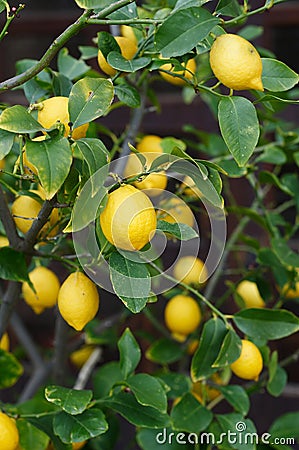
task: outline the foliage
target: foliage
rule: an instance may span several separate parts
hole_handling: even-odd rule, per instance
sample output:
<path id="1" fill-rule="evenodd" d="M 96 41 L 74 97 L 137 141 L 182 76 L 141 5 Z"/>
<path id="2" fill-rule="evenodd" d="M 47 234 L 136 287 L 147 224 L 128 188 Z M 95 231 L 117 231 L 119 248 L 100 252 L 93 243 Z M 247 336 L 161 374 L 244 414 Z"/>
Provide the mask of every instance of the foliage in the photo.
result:
<path id="1" fill-rule="evenodd" d="M 283 118 L 282 109 L 299 103 L 295 98 L 298 75 L 273 55 L 262 58 L 264 91 L 233 92 L 215 82 L 209 63 L 209 52 L 215 37 L 231 30 L 251 40 L 261 35 L 262 27 L 246 26 L 248 16 L 265 13 L 279 1 L 267 2 L 257 9 L 245 2 L 221 0 L 217 3 L 194 0 L 148 0 L 137 3 L 131 0 L 74 0 L 82 12 L 78 20 L 60 35 L 40 60 L 25 59 L 16 62 L 17 76 L 0 83 L 0 93 L 21 87 L 26 105 L 2 105 L 0 120 L 0 158 L 4 160 L 0 173 L 0 232 L 8 237 L 10 245 L 0 249 L 1 302 L 0 309 L 0 336 L 8 329 L 18 341 L 13 353 L 0 350 L 0 389 L 6 389 L 13 401 L 1 405 L 2 410 L 16 419 L 22 450 L 46 450 L 50 444 L 57 450 L 70 450 L 73 443 L 87 441 L 85 449 L 114 449 L 118 438 L 120 416 L 136 430 L 133 444 L 144 450 L 164 449 L 198 448 L 196 442 L 208 433 L 217 440 L 230 430 L 238 432 L 239 442 L 218 441 L 219 448 L 281 448 L 299 438 L 298 412 L 288 413 L 276 419 L 270 427 L 271 441 L 240 443 L 244 430 L 254 435 L 259 427 L 250 418 L 250 394 L 265 390 L 274 397 L 280 396 L 288 381 L 287 365 L 298 358 L 298 349 L 282 360 L 275 343 L 299 331 L 299 320 L 295 313 L 299 295 L 299 256 L 292 247 L 298 241 L 299 183 L 299 130 Z M 59 274 L 81 270 L 99 286 L 101 301 L 99 315 L 79 333 L 67 325 L 56 307 L 50 313 L 56 322 L 53 348 L 41 348 L 23 323 L 21 301 L 21 282 L 30 282 L 28 274 L 35 265 L 50 265 Z M 140 252 L 125 251 L 108 242 L 100 226 L 99 216 L 107 204 L 108 194 L 124 184 L 138 185 L 139 180 L 165 172 L 169 181 L 167 194 L 149 195 L 158 213 L 156 236 Z M 215 132 L 206 131 L 183 123 L 178 135 L 161 138 L 161 151 L 150 162 L 136 150 L 148 109 L 160 111 L 159 94 L 167 85 L 161 76 L 166 62 L 174 69 L 166 72 L 182 81 L 181 87 L 168 85 L 171 92 L 190 103 L 199 98 L 210 110 Z M 171 334 L 164 324 L 162 311 L 166 301 L 177 294 L 192 295 L 202 309 L 202 322 L 188 337 Z M 111 33 L 100 31 L 93 41 L 94 46 L 80 46 L 81 58 L 73 57 L 66 46 L 71 37 L 89 24 L 108 25 L 131 25 L 131 38 L 138 42 L 138 51 L 130 62 L 124 57 Z M 240 355 L 242 338 L 253 340 L 263 355 L 264 369 L 258 381 L 246 382 L 231 376 L 230 366 Z M 205 284 L 188 284 L 175 278 L 170 260 L 179 258 L 181 249 L 205 260 L 209 276 Z M 26 195 L 40 201 L 40 211 L 26 235 L 17 230 L 10 206 L 18 195 Z M 38 111 L 42 109 L 44 100 L 55 96 L 68 97 L 66 117 L 45 128 L 38 122 Z M 170 221 L 165 204 L 177 195 L 192 209 L 200 226 Z M 235 287 L 242 279 L 256 282 L 266 308 L 246 308 Z M 128 123 L 120 137 L 103 125 L 102 118 L 110 115 L 117 107 L 131 110 Z M 79 372 L 68 364 L 67 357 L 84 343 L 94 345 L 94 350 Z M 6 1 L 0 1 L 0 12 L 6 19 L 0 38 L 5 38 L 9 25 L 25 6 L 12 9 Z M 124 178 L 123 173 L 129 152 L 135 152 L 143 171 Z M 99 49 L 117 73 L 111 79 L 100 72 L 95 61 Z M 105 301 L 116 303 L 117 314 L 103 319 L 101 311 Z M 195 57 L 197 70 L 192 77 L 186 75 L 183 64 Z M 57 224 L 49 226 L 49 218 L 55 207 L 59 211 Z M 76 138 L 76 128 L 89 124 L 87 135 Z M 226 221 L 230 226 L 230 233 L 226 243 Z M 225 404 L 225 414 L 218 410 L 218 404 Z M 212 448 L 212 442 L 203 441 L 205 448 Z M 35 192 L 43 192 L 43 201 Z"/>

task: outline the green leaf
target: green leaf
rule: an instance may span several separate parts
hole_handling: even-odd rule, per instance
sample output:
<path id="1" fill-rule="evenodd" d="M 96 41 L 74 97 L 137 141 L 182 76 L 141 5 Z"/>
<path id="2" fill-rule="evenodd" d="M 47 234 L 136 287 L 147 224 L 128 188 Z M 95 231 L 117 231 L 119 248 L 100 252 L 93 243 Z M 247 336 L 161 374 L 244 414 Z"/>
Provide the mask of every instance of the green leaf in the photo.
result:
<path id="1" fill-rule="evenodd" d="M 194 238 L 199 237 L 197 232 L 191 227 L 190 226 L 183 223 L 170 223 L 166 221 L 162 220 L 158 220 L 157 225 L 157 230 L 159 230 L 163 232 L 163 233 L 167 233 L 182 241 L 186 241 Z"/>
<path id="2" fill-rule="evenodd" d="M 180 397 L 187 392 L 190 391 L 192 386 L 190 378 L 187 375 L 175 372 L 163 372 L 158 374 L 160 380 L 162 380 L 164 384 L 168 386 L 169 390 L 167 394 L 169 398 L 174 399 Z"/>
<path id="3" fill-rule="evenodd" d="M 227 333 L 227 329 L 223 321 L 219 319 L 212 318 L 204 324 L 203 330 L 200 338 L 198 347 L 192 359 L 191 366 L 191 379 L 195 382 L 207 377 L 217 371 L 213 364 L 218 356 L 224 340 Z"/>
<path id="4" fill-rule="evenodd" d="M 239 337 L 233 329 L 230 329 L 227 333 L 224 339 L 222 344 L 218 355 L 212 367 L 222 367 L 230 365 L 232 363 L 240 356 L 242 345 L 241 339 Z"/>
<path id="5" fill-rule="evenodd" d="M 22 282 L 25 281 L 29 282 L 29 279 L 27 269 L 26 261 L 24 253 L 15 250 L 9 247 L 0 248 L 0 278 L 7 280 L 20 281 Z"/>
<path id="6" fill-rule="evenodd" d="M 60 96 L 69 97 L 73 84 L 66 76 L 57 72 L 53 72 L 53 80 L 52 84 L 53 88 L 53 94 L 56 96 Z"/>
<path id="7" fill-rule="evenodd" d="M 251 308 L 240 311 L 234 315 L 233 320 L 236 325 L 242 332 L 259 340 L 271 340 L 279 339 L 291 335 L 299 330 L 299 319 L 291 312 L 284 310 L 276 310 L 255 308 Z"/>
<path id="8" fill-rule="evenodd" d="M 263 69 L 262 74 L 262 80 L 264 88 L 270 91 L 275 92 L 280 92 L 288 90 L 295 86 L 298 82 L 299 78 L 297 73 L 295 72 L 282 62 L 271 58 L 262 58 Z"/>
<path id="9" fill-rule="evenodd" d="M 103 1 L 104 0 L 75 0 L 75 1 L 80 8 L 87 9 L 92 9 L 102 7 Z M 109 4 L 112 4 L 117 2 L 110 1 Z"/>
<path id="10" fill-rule="evenodd" d="M 45 450 L 49 443 L 49 436 L 34 426 L 29 422 L 23 419 L 18 419 L 16 423 L 19 433 L 20 439 L 19 443 L 22 450 Z"/>
<path id="11" fill-rule="evenodd" d="M 2 13 L 5 9 L 9 10 L 9 8 L 8 4 L 5 0 L 1 0 L 0 3 L 0 13 Z"/>
<path id="12" fill-rule="evenodd" d="M 232 448 L 238 450 L 255 450 L 256 446 L 255 441 L 248 438 L 246 439 L 242 432 L 249 435 L 253 432 L 253 439 L 256 433 L 256 429 L 253 423 L 250 419 L 245 419 L 241 414 L 235 413 L 231 413 L 229 414 L 224 414 L 216 416 L 218 422 L 220 426 L 220 433 L 226 433 L 223 435 L 221 435 L 222 439 L 221 441 L 223 446 L 222 448 Z M 228 438 L 228 430 L 235 434 L 233 444 Z M 219 440 L 220 436 L 214 436 Z"/>
<path id="13" fill-rule="evenodd" d="M 186 436 L 183 434 L 177 433 L 177 437 L 180 435 L 179 443 L 174 437 L 173 439 L 174 434 L 173 429 L 169 428 L 164 428 L 160 430 L 143 429 L 139 429 L 136 436 L 137 442 L 141 449 L 146 450 L 194 450 L 194 445 L 187 442 Z"/>
<path id="14" fill-rule="evenodd" d="M 291 249 L 287 242 L 283 239 L 279 238 L 273 238 L 271 241 L 271 245 L 274 252 L 278 258 L 281 262 L 288 266 L 297 267 L 299 267 L 299 255 L 293 251 Z"/>
<path id="15" fill-rule="evenodd" d="M 287 373 L 284 369 L 279 366 L 277 366 L 275 373 L 272 378 L 272 379 L 268 381 L 267 386 L 267 390 L 271 395 L 275 397 L 279 397 L 282 393 L 287 383 Z"/>
<path id="16" fill-rule="evenodd" d="M 259 180 L 261 183 L 265 183 L 273 185 L 277 187 L 285 193 L 291 196 L 295 195 L 294 194 L 288 187 L 281 182 L 281 181 L 275 174 L 268 171 L 261 171 L 259 174 Z"/>
<path id="17" fill-rule="evenodd" d="M 121 50 L 116 40 L 112 34 L 105 31 L 102 31 L 97 34 L 98 40 L 98 47 L 106 60 L 108 55 L 111 51 L 118 52 L 120 54 L 121 54 Z"/>
<path id="18" fill-rule="evenodd" d="M 206 429 L 209 425 L 213 417 L 212 412 L 207 409 L 190 393 L 186 393 L 181 399 L 174 407 L 171 412 L 171 418 L 174 430 L 184 431 L 192 433 L 198 433 Z"/>
<path id="19" fill-rule="evenodd" d="M 96 399 L 108 396 L 114 384 L 118 382 L 123 380 L 123 375 L 118 362 L 113 361 L 105 364 L 98 369 L 93 376 L 94 396 Z"/>
<path id="20" fill-rule="evenodd" d="M 129 60 L 123 57 L 122 54 L 121 54 L 117 52 L 113 51 L 108 54 L 107 58 L 107 62 L 115 69 L 122 72 L 129 72 L 127 73 L 135 72 L 147 66 L 151 62 L 151 58 L 147 57 L 142 57 L 135 59 Z"/>
<path id="21" fill-rule="evenodd" d="M 257 262 L 266 266 L 270 267 L 274 275 L 275 279 L 278 283 L 280 287 L 283 287 L 286 283 L 288 278 L 286 269 L 282 264 L 280 260 L 273 251 L 272 249 L 268 248 L 261 248 L 258 253 Z"/>
<path id="22" fill-rule="evenodd" d="M 118 346 L 120 354 L 120 369 L 125 379 L 133 373 L 140 361 L 141 355 L 141 351 L 139 346 L 135 338 L 128 327 L 124 332 L 118 342 Z"/>
<path id="23" fill-rule="evenodd" d="M 23 84 L 21 86 L 27 99 L 30 104 L 37 101 L 46 94 L 48 94 L 51 87 L 51 78 L 50 74 L 48 70 L 43 70 L 35 76 Z M 16 74 L 19 75 L 30 69 L 38 64 L 38 60 L 30 59 L 23 59 L 16 62 Z"/>
<path id="24" fill-rule="evenodd" d="M 86 60 L 94 58 L 96 58 L 98 54 L 98 50 L 96 47 L 92 46 L 78 46 L 78 48 L 81 54 L 81 59 Z"/>
<path id="25" fill-rule="evenodd" d="M 68 139 L 59 135 L 52 139 L 46 139 L 42 141 L 36 141 L 26 140 L 26 155 L 29 161 L 37 168 L 39 179 L 45 192 L 47 199 L 51 199 L 60 188 L 68 176 L 72 162 L 72 152 Z"/>
<path id="26" fill-rule="evenodd" d="M 243 97 L 234 96 L 232 97 L 225 97 L 220 100 L 218 107 L 218 117 L 221 133 L 228 148 L 239 166 L 244 166 L 252 154 L 258 142 L 260 132 L 258 119 L 255 107 L 253 105 L 249 100 Z"/>
<path id="27" fill-rule="evenodd" d="M 271 440 L 278 438 L 299 438 L 299 429 L 298 425 L 299 421 L 299 412 L 292 412 L 283 415 L 276 419 L 274 423 L 270 426 L 269 432 L 271 435 Z"/>
<path id="28" fill-rule="evenodd" d="M 228 386 L 219 386 L 217 387 L 228 402 L 234 408 L 236 412 L 240 412 L 242 415 L 247 416 L 250 406 L 250 401 L 248 395 L 243 387 L 236 385 L 230 385 Z"/>
<path id="29" fill-rule="evenodd" d="M 5 130 L 9 132 L 22 134 L 31 133 L 39 131 L 44 131 L 44 129 L 27 111 L 24 107 L 19 105 L 15 105 L 4 110 L 0 117 L 0 129 Z"/>
<path id="30" fill-rule="evenodd" d="M 68 445 L 63 443 L 60 438 L 55 435 L 53 431 L 53 413 L 47 414 L 49 415 L 44 415 L 44 411 L 41 411 L 42 414 L 38 415 L 38 418 L 34 415 L 30 416 L 32 417 L 27 417 L 27 421 L 29 422 L 37 428 L 47 434 L 50 438 L 52 443 L 53 443 L 55 450 L 71 450 L 71 447 Z M 30 450 L 32 449 L 27 449 Z"/>
<path id="31" fill-rule="evenodd" d="M 0 129 L 0 160 L 4 158 L 10 151 L 12 147 L 14 142 L 15 134 L 4 130 Z"/>
<path id="32" fill-rule="evenodd" d="M 219 1 L 216 7 L 216 11 L 217 13 L 222 15 L 231 17 L 235 17 L 241 14 L 242 14 L 242 10 L 241 6 L 238 2 L 237 0 L 219 0 Z"/>
<path id="33" fill-rule="evenodd" d="M 0 389 L 4 389 L 13 386 L 18 380 L 23 373 L 23 368 L 22 366 L 12 353 L 7 352 L 1 349 L 0 350 Z"/>
<path id="34" fill-rule="evenodd" d="M 70 119 L 72 123 L 73 130 L 83 124 L 88 123 L 104 115 L 108 110 L 114 98 L 114 89 L 111 80 L 103 78 L 95 78 L 85 77 L 75 83 L 71 91 L 69 99 L 69 107 Z"/>
<path id="35" fill-rule="evenodd" d="M 83 60 L 77 59 L 71 56 L 67 48 L 62 48 L 58 55 L 57 64 L 59 73 L 67 77 L 68 79 L 73 80 L 78 78 L 84 75 L 90 68 Z"/>
<path id="36" fill-rule="evenodd" d="M 106 432 L 108 428 L 108 425 L 105 419 L 105 416 L 101 409 L 97 408 L 92 408 L 85 410 L 82 414 L 72 415 L 62 412 L 54 416 L 53 425 L 54 432 L 64 443 L 79 442 L 98 436 Z"/>
<path id="37" fill-rule="evenodd" d="M 207 3 L 208 0 L 177 0 L 174 7 L 173 11 L 176 11 L 182 9 L 193 7 L 193 6 L 196 7 L 200 6 L 206 3 Z"/>
<path id="38" fill-rule="evenodd" d="M 277 147 L 273 146 L 270 147 L 265 149 L 260 156 L 257 157 L 255 161 L 258 162 L 263 162 L 273 164 L 283 164 L 285 163 L 287 159 L 285 154 L 282 150 Z"/>
<path id="39" fill-rule="evenodd" d="M 159 363 L 163 365 L 172 363 L 179 360 L 182 356 L 184 352 L 182 348 L 175 342 L 167 338 L 163 338 L 156 341 L 147 349 L 146 354 L 147 359 L 154 362 Z"/>
<path id="40" fill-rule="evenodd" d="M 120 414 L 129 422 L 138 427 L 153 428 L 160 428 L 168 426 L 169 422 L 169 418 L 167 414 L 161 412 L 156 409 L 149 406 L 144 406 L 137 402 L 137 401 L 133 394 L 122 392 L 120 392 L 108 398 L 104 401 L 104 405 L 112 409 Z"/>
<path id="41" fill-rule="evenodd" d="M 227 173 L 230 178 L 238 178 L 242 177 L 247 174 L 247 170 L 246 166 L 240 167 L 237 164 L 235 160 L 231 159 L 220 159 L 222 160 L 217 160 L 217 164 Z"/>
<path id="42" fill-rule="evenodd" d="M 140 95 L 137 89 L 125 82 L 121 82 L 115 86 L 115 93 L 121 102 L 132 108 L 136 108 L 140 106 Z"/>
<path id="43" fill-rule="evenodd" d="M 112 284 L 116 294 L 123 302 L 125 305 L 131 312 L 136 313 L 140 312 L 145 306 L 151 290 L 151 280 L 150 275 L 146 266 L 143 262 L 134 261 L 117 252 L 113 252 L 110 257 L 109 262 L 110 275 Z"/>
<path id="44" fill-rule="evenodd" d="M 162 386 L 161 382 L 156 378 L 148 374 L 144 373 L 140 373 L 132 376 L 127 380 L 126 384 L 131 390 L 135 396 L 137 400 L 141 405 L 148 406 L 155 408 L 163 413 L 167 413 L 167 397 L 165 391 Z"/>
<path id="45" fill-rule="evenodd" d="M 92 391 L 88 390 L 78 390 L 52 385 L 45 388 L 45 396 L 48 401 L 58 406 L 62 409 L 69 414 L 74 415 L 80 414 L 86 409 L 90 402 L 92 398 Z"/>
<path id="46" fill-rule="evenodd" d="M 181 9 L 169 16 L 158 29 L 155 38 L 155 43 L 156 51 L 161 53 L 163 57 L 167 58 L 184 55 L 193 49 L 197 44 L 203 40 L 220 21 L 209 12 L 203 8 L 189 7 L 191 8 Z"/>

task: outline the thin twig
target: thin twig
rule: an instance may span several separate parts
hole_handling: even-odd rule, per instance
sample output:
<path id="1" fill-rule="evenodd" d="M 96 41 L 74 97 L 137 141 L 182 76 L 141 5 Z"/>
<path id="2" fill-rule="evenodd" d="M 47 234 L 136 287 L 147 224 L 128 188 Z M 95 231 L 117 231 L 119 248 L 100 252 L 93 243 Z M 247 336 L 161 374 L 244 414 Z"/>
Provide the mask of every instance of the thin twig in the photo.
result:
<path id="1" fill-rule="evenodd" d="M 76 381 L 73 387 L 73 389 L 80 390 L 84 389 L 87 383 L 94 368 L 98 362 L 101 358 L 102 354 L 102 349 L 98 346 L 92 353 L 81 369 L 79 373 Z"/>

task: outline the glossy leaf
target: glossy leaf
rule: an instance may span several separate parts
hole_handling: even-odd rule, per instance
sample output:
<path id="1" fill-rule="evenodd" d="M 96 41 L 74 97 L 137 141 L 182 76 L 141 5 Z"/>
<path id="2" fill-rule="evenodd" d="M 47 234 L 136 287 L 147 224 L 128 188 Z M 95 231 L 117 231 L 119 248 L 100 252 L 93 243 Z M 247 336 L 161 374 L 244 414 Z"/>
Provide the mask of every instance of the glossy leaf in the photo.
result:
<path id="1" fill-rule="evenodd" d="M 121 102 L 132 108 L 136 108 L 140 106 L 140 95 L 138 91 L 132 86 L 126 83 L 122 82 L 115 86 L 115 93 Z"/>
<path id="2" fill-rule="evenodd" d="M 280 92 L 288 90 L 295 86 L 298 82 L 299 78 L 298 74 L 288 67 L 287 65 L 280 61 L 270 58 L 262 58 L 263 69 L 262 76 L 262 80 L 264 88 L 270 91 L 275 92 Z"/>
<path id="3" fill-rule="evenodd" d="M 64 411 L 55 415 L 53 422 L 53 426 L 54 432 L 64 443 L 79 442 L 98 436 L 106 432 L 108 428 L 108 425 L 105 419 L 105 416 L 101 409 L 97 408 L 86 409 L 82 414 L 74 415 L 68 414 Z"/>
<path id="4" fill-rule="evenodd" d="M 291 412 L 283 415 L 276 419 L 274 423 L 270 426 L 269 432 L 271 435 L 271 440 L 277 437 L 283 438 L 281 437 L 287 438 L 285 437 L 294 438 L 299 438 L 299 430 L 298 426 L 299 420 L 299 412 Z"/>
<path id="5" fill-rule="evenodd" d="M 171 418 L 174 430 L 184 431 L 192 433 L 198 433 L 207 429 L 213 417 L 212 412 L 207 409 L 190 393 L 186 393 L 181 399 L 173 408 L 171 412 Z"/>
<path id="6" fill-rule="evenodd" d="M 37 428 L 47 434 L 50 438 L 52 443 L 53 443 L 55 450 L 70 450 L 70 446 L 67 444 L 63 443 L 59 437 L 55 435 L 54 431 L 53 430 L 53 413 L 48 413 L 50 414 L 42 414 L 37 416 L 39 417 L 35 417 L 35 415 L 31 415 L 26 418 L 28 422 L 29 422 Z M 32 450 L 33 446 L 32 448 L 27 450 Z M 40 412 L 44 413 L 44 411 Z"/>
<path id="7" fill-rule="evenodd" d="M 66 412 L 73 415 L 81 414 L 85 410 L 89 404 L 92 398 L 92 391 L 88 390 L 77 390 L 59 386 L 52 385 L 45 388 L 45 396 L 48 401 L 58 406 Z"/>
<path id="8" fill-rule="evenodd" d="M 26 261 L 24 253 L 15 250 L 9 247 L 0 248 L 0 278 L 7 280 L 20 281 L 29 281 L 27 269 Z"/>
<path id="9" fill-rule="evenodd" d="M 30 162 L 37 168 L 39 179 L 45 192 L 47 199 L 51 199 L 60 188 L 67 177 L 72 163 L 72 154 L 70 145 L 67 139 L 59 135 L 58 137 L 51 139 L 46 139 L 42 141 L 36 141 L 26 140 L 26 155 Z"/>
<path id="10" fill-rule="evenodd" d="M 20 442 L 20 447 L 24 450 L 33 450 L 31 449 L 40 450 L 44 450 L 47 448 L 49 441 L 49 436 L 34 426 L 29 422 L 23 419 L 18 419 L 16 423 L 19 432 Z"/>
<path id="11" fill-rule="evenodd" d="M 291 335 L 299 330 L 299 319 L 292 313 L 286 310 L 276 310 L 256 308 L 251 308 L 249 309 L 245 309 L 235 314 L 233 320 L 236 326 L 244 333 L 256 339 L 263 340 L 273 340 L 282 338 Z"/>
<path id="12" fill-rule="evenodd" d="M 293 251 L 285 240 L 280 238 L 273 238 L 271 241 L 272 248 L 274 252 L 280 261 L 286 265 L 294 267 L 299 267 L 299 255 Z"/>
<path id="13" fill-rule="evenodd" d="M 8 108 L 3 111 L 0 117 L 0 129 L 5 130 L 9 132 L 22 134 L 31 133 L 39 131 L 44 131 L 44 129 L 27 111 L 23 106 L 17 105 Z"/>
<path id="14" fill-rule="evenodd" d="M 138 427 L 154 428 L 155 429 L 164 427 L 168 426 L 169 422 L 169 418 L 167 414 L 161 412 L 156 409 L 149 406 L 144 406 L 137 402 L 137 401 L 132 393 L 119 392 L 119 393 L 114 395 L 110 397 L 105 400 L 104 405 L 112 409 L 120 414 L 129 422 Z"/>
<path id="15" fill-rule="evenodd" d="M 242 344 L 241 340 L 234 330 L 230 329 L 227 333 L 224 339 L 222 344 L 218 355 L 214 363 L 213 362 L 213 367 L 224 367 L 229 365 L 235 361 L 239 357 L 241 352 Z"/>
<path id="16" fill-rule="evenodd" d="M 266 148 L 261 155 L 256 158 L 256 162 L 263 162 L 273 164 L 283 164 L 285 163 L 287 159 L 285 154 L 280 148 L 273 146 L 269 147 L 271 148 Z"/>
<path id="17" fill-rule="evenodd" d="M 146 354 L 146 358 L 154 362 L 159 363 L 163 365 L 172 363 L 180 359 L 184 353 L 182 348 L 175 342 L 167 338 L 163 338 L 156 341 L 147 349 Z"/>
<path id="18" fill-rule="evenodd" d="M 58 55 L 57 64 L 59 73 L 67 77 L 68 79 L 73 80 L 78 78 L 84 75 L 90 68 L 83 60 L 77 59 L 71 56 L 67 48 L 62 48 Z"/>
<path id="19" fill-rule="evenodd" d="M 124 332 L 118 342 L 118 346 L 120 354 L 120 369 L 125 379 L 131 374 L 133 373 L 139 363 L 141 356 L 141 351 L 139 346 L 135 338 L 128 327 Z"/>
<path id="20" fill-rule="evenodd" d="M 167 391 L 168 398 L 175 399 L 182 396 L 182 395 L 191 390 L 192 385 L 191 382 L 190 377 L 186 375 L 181 373 L 167 371 L 169 372 L 165 372 L 159 373 L 159 379 L 165 383 L 169 389 L 168 393 Z"/>
<path id="21" fill-rule="evenodd" d="M 172 428 L 164 428 L 160 430 L 154 430 L 143 428 L 138 430 L 136 437 L 138 444 L 142 450 L 182 450 L 182 448 L 185 450 L 194 450 L 194 445 L 188 443 L 186 437 L 185 433 L 175 433 L 176 435 L 180 435 L 179 438 L 179 443 L 174 437 L 174 431 Z"/>
<path id="22" fill-rule="evenodd" d="M 226 97 L 221 99 L 218 108 L 218 117 L 221 133 L 228 148 L 237 163 L 241 167 L 245 165 L 252 154 L 258 142 L 260 132 L 258 119 L 255 107 L 253 105 L 249 100 L 243 97 L 234 96 L 232 97 Z"/>
<path id="23" fill-rule="evenodd" d="M 228 402 L 233 407 L 235 411 L 240 413 L 245 416 L 247 415 L 250 407 L 250 401 L 248 395 L 243 387 L 236 385 L 229 385 L 227 386 L 219 386 L 218 388 L 222 394 Z"/>
<path id="24" fill-rule="evenodd" d="M 151 285 L 151 277 L 145 264 L 141 262 L 137 262 L 130 259 L 117 252 L 113 252 L 110 257 L 109 262 L 110 275 L 113 287 L 117 295 L 131 312 L 136 313 L 140 312 L 145 307 L 147 300 L 150 295 Z M 140 297 L 141 294 L 144 297 Z"/>
<path id="25" fill-rule="evenodd" d="M 1 349 L 0 350 L 0 389 L 8 388 L 14 385 L 18 380 L 23 373 L 23 368 L 22 366 L 12 353 L 7 352 Z"/>
<path id="26" fill-rule="evenodd" d="M 219 415 L 216 416 L 218 422 L 220 426 L 220 433 L 226 433 L 222 437 L 222 442 L 223 448 L 232 448 L 238 450 L 255 450 L 256 447 L 255 442 L 250 439 L 245 440 L 245 436 L 242 436 L 242 433 L 248 433 L 250 436 L 250 433 L 256 433 L 256 429 L 253 423 L 250 419 L 245 419 L 241 414 L 235 413 L 232 413 Z M 233 442 L 229 442 L 228 435 L 228 431 L 229 429 L 232 433 L 236 433 L 235 438 Z M 221 436 L 214 436 L 218 439 Z"/>
<path id="27" fill-rule="evenodd" d="M 83 124 L 88 123 L 104 115 L 108 110 L 114 98 L 114 90 L 112 82 L 110 80 L 103 78 L 95 78 L 85 77 L 75 83 L 71 91 L 69 99 L 69 107 L 70 119 L 74 129 Z"/>
<path id="28" fill-rule="evenodd" d="M 186 241 L 194 238 L 198 238 L 199 237 L 197 232 L 191 227 L 190 226 L 183 223 L 170 223 L 166 221 L 162 220 L 159 220 L 157 224 L 157 230 L 159 230 L 165 233 L 167 233 L 182 241 Z"/>
<path id="29" fill-rule="evenodd" d="M 192 359 L 191 368 L 191 379 L 195 382 L 207 377 L 214 373 L 217 369 L 213 365 L 217 357 L 218 356 L 227 332 L 227 328 L 222 320 L 213 318 L 206 322 L 203 328 L 198 347 Z M 208 347 L 209 351 L 206 351 Z"/>
<path id="30" fill-rule="evenodd" d="M 115 383 L 119 382 L 123 380 L 123 375 L 118 362 L 113 361 L 107 363 L 103 365 L 95 372 L 93 377 L 94 393 L 95 398 L 101 398 L 109 395 L 109 393 Z"/>
<path id="31" fill-rule="evenodd" d="M 0 129 L 0 160 L 4 158 L 10 151 L 12 147 L 14 142 L 15 134 L 4 130 Z"/>
<path id="32" fill-rule="evenodd" d="M 163 413 L 167 413 L 167 397 L 165 391 L 162 386 L 161 382 L 156 378 L 148 374 L 144 373 L 138 373 L 140 374 L 133 375 L 128 379 L 126 383 L 133 393 L 135 395 L 136 399 L 141 405 L 148 406 L 155 408 Z"/>
<path id="33" fill-rule="evenodd" d="M 191 7 L 185 9 L 181 9 L 169 16 L 158 29 L 155 38 L 155 45 L 157 52 L 160 52 L 164 58 L 174 57 L 184 55 L 190 51 L 209 34 L 214 27 L 221 21 L 203 8 Z"/>
<path id="34" fill-rule="evenodd" d="M 151 62 L 151 58 L 147 57 L 142 57 L 135 59 L 129 60 L 123 57 L 122 54 L 121 54 L 117 52 L 113 51 L 108 54 L 107 58 L 107 62 L 115 69 L 122 72 L 127 72 L 129 73 L 137 71 L 147 66 Z"/>

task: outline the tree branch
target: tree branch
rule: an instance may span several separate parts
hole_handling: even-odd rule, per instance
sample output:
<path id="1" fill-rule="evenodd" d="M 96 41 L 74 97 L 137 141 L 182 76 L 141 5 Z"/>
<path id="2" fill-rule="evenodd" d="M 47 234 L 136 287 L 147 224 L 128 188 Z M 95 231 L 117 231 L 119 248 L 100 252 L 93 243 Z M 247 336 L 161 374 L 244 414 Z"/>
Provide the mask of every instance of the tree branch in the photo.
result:
<path id="1" fill-rule="evenodd" d="M 55 337 L 54 342 L 55 350 L 53 360 L 53 376 L 56 383 L 62 382 L 65 377 L 65 371 L 68 352 L 67 351 L 67 339 L 70 329 L 69 325 L 66 323 L 60 314 L 60 313 L 57 309 L 57 314 L 55 330 Z"/>
<path id="2" fill-rule="evenodd" d="M 21 239 L 18 234 L 16 228 L 15 223 L 13 219 L 7 203 L 6 197 L 1 186 L 0 187 L 0 218 L 4 227 L 6 234 L 10 244 L 13 248 L 17 249 L 21 241 Z"/>
<path id="3" fill-rule="evenodd" d="M 81 369 L 78 375 L 76 382 L 73 387 L 73 389 L 82 390 L 85 386 L 93 370 L 97 363 L 101 358 L 102 354 L 102 349 L 98 347 L 92 352 L 92 353 Z"/>

